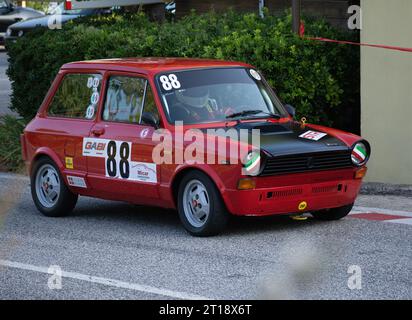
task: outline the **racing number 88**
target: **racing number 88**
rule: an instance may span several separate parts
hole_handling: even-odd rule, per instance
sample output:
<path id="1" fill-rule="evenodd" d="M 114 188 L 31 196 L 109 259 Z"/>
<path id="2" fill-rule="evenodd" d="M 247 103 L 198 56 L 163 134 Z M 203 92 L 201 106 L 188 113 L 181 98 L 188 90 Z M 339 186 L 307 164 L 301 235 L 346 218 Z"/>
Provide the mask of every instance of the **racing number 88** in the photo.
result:
<path id="1" fill-rule="evenodd" d="M 130 165 L 129 161 L 130 151 L 129 145 L 127 142 L 123 142 L 120 146 L 120 156 L 119 169 L 121 178 L 128 179 L 130 175 Z M 117 177 L 117 165 L 116 161 L 117 147 L 115 141 L 110 141 L 107 148 L 107 159 L 106 164 L 107 172 L 110 177 Z"/>
<path id="2" fill-rule="evenodd" d="M 129 148 L 129 144 L 125 142 L 124 141 L 121 145 L 120 150 L 120 157 L 121 159 L 119 164 L 120 174 L 122 178 L 127 179 L 129 178 L 130 174 L 130 167 L 128 159 L 129 159 L 130 152 Z"/>
<path id="3" fill-rule="evenodd" d="M 179 89 L 181 88 L 181 84 L 175 74 L 171 74 L 168 76 L 164 75 L 159 78 L 164 90 L 169 91 L 173 89 Z"/>

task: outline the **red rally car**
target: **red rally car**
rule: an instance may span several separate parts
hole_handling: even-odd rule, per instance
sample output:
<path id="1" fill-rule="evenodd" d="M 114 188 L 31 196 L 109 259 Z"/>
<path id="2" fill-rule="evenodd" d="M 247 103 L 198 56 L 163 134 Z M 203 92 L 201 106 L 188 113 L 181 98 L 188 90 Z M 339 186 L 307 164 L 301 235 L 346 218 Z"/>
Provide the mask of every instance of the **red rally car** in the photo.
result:
<path id="1" fill-rule="evenodd" d="M 370 156 L 370 144 L 359 136 L 333 129 L 294 121 L 294 108 L 281 102 L 260 73 L 252 66 L 242 63 L 208 60 L 165 58 L 145 58 L 141 59 L 113 59 L 69 63 L 62 67 L 51 87 L 37 115 L 26 128 L 21 138 L 23 156 L 30 171 L 32 197 L 37 208 L 46 216 L 57 217 L 67 215 L 74 209 L 79 195 L 177 209 L 183 225 L 192 235 L 203 236 L 216 234 L 224 228 L 230 215 L 250 215 L 255 216 L 310 213 L 316 218 L 324 220 L 339 220 L 351 211 L 367 169 L 366 164 Z M 224 137 L 224 149 L 216 150 L 210 142 Z M 197 154 L 202 154 L 209 161 L 202 161 Z M 246 132 L 246 139 L 240 140 L 241 132 Z"/>

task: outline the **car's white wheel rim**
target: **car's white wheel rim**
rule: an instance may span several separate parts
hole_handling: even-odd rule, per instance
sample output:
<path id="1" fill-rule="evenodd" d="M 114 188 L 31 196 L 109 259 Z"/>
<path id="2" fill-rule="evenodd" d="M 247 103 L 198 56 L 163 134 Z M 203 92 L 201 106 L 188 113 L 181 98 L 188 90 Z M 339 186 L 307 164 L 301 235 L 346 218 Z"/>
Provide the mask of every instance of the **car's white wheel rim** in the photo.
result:
<path id="1" fill-rule="evenodd" d="M 59 198 L 61 188 L 59 175 L 54 167 L 48 164 L 44 164 L 38 171 L 36 175 L 35 184 L 35 188 L 38 199 L 42 206 L 49 208 L 53 207 L 57 202 Z"/>
<path id="2" fill-rule="evenodd" d="M 191 180 L 186 186 L 184 190 L 183 197 L 183 205 L 184 213 L 187 219 L 192 226 L 198 228 L 202 227 L 207 221 L 210 213 L 210 199 L 207 190 L 203 184 L 198 180 Z"/>

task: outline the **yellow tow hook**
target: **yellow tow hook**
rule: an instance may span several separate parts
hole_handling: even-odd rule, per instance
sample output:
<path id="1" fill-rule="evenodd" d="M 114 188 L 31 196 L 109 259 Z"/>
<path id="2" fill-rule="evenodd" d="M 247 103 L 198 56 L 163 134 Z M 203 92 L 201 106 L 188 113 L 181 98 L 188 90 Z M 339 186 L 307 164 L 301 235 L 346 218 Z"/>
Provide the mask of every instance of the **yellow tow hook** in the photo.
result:
<path id="1" fill-rule="evenodd" d="M 293 216 L 289 216 L 292 220 L 297 221 L 305 221 L 309 218 L 307 216 L 301 215 L 291 215 Z"/>

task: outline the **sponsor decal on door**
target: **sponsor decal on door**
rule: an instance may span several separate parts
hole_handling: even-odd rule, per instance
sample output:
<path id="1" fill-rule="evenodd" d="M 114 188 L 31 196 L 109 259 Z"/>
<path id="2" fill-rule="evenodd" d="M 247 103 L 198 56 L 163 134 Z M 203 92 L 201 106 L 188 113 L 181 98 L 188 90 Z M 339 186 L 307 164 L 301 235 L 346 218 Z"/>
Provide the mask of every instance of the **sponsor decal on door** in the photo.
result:
<path id="1" fill-rule="evenodd" d="M 87 185 L 85 179 L 81 177 L 71 176 L 67 176 L 67 178 L 69 186 L 77 187 L 82 188 L 87 188 Z"/>
<path id="2" fill-rule="evenodd" d="M 144 182 L 151 183 L 157 183 L 157 174 L 156 165 L 152 163 L 132 162 L 131 165 L 131 180 Z"/>
<path id="3" fill-rule="evenodd" d="M 132 147 L 132 143 L 130 142 L 119 141 L 104 139 L 84 138 L 83 143 L 83 156 L 92 157 L 99 157 L 105 159 L 105 173 L 106 177 L 140 182 L 157 183 L 157 166 L 152 163 L 147 163 L 131 161 Z"/>
<path id="4" fill-rule="evenodd" d="M 105 157 L 107 152 L 107 146 L 110 141 L 110 140 L 105 139 L 85 138 L 83 140 L 83 156 L 96 157 Z"/>

